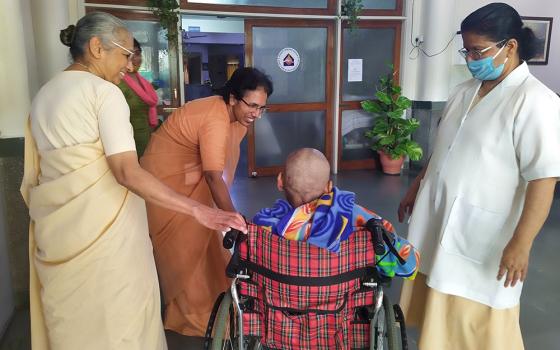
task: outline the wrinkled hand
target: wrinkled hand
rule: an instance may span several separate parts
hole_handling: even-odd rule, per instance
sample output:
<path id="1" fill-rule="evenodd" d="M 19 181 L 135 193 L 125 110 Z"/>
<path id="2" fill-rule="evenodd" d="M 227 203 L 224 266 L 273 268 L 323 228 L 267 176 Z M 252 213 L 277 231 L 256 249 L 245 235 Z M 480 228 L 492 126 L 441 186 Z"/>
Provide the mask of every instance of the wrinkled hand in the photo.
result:
<path id="1" fill-rule="evenodd" d="M 203 225 L 209 228 L 224 232 L 230 231 L 230 228 L 236 229 L 244 233 L 247 233 L 247 226 L 244 219 L 239 213 L 229 212 L 214 208 L 211 208 L 204 205 L 200 205 L 193 208 L 193 216 Z"/>
<path id="2" fill-rule="evenodd" d="M 526 278 L 528 266 L 530 251 L 532 244 L 514 238 L 513 237 L 504 249 L 498 271 L 497 279 L 501 280 L 505 274 L 506 278 L 504 284 L 504 288 L 509 286 L 514 287 L 518 281 L 523 282 Z"/>
<path id="3" fill-rule="evenodd" d="M 398 212 L 398 218 L 399 222 L 403 222 L 404 219 L 406 215 L 411 215 L 416 197 L 417 193 L 417 191 L 413 191 L 411 187 L 404 197 L 401 201 L 399 205 Z"/>

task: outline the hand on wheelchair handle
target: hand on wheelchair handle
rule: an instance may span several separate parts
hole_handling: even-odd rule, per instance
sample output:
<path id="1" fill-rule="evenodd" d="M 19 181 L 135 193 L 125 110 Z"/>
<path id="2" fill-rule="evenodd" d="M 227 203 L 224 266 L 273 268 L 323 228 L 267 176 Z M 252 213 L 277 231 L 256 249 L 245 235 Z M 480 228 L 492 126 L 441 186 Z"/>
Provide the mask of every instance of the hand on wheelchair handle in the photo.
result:
<path id="1" fill-rule="evenodd" d="M 237 241 L 244 233 L 244 232 L 238 230 L 233 228 L 230 229 L 230 230 L 224 233 L 223 243 L 223 247 L 226 249 L 231 249 L 233 246 Z M 242 215 L 242 217 L 246 225 L 248 225 L 248 223 L 246 217 Z"/>

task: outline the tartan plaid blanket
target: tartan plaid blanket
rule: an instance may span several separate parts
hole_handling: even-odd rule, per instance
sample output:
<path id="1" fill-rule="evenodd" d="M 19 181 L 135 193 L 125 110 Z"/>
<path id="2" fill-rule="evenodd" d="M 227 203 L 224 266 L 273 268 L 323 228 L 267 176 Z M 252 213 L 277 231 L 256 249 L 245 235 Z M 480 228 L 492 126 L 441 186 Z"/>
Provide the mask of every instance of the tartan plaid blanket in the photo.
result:
<path id="1" fill-rule="evenodd" d="M 239 280 L 237 287 L 242 300 L 244 335 L 260 337 L 263 346 L 273 349 L 300 350 L 345 349 L 367 349 L 369 344 L 369 325 L 367 308 L 374 304 L 374 289 L 362 287 L 361 280 L 375 275 L 375 258 L 370 231 L 359 230 L 340 243 L 340 248 L 338 253 L 299 241 L 289 240 L 273 234 L 266 228 L 250 224 L 247 239 L 238 246 L 242 266 L 248 269 L 251 278 L 247 280 Z"/>

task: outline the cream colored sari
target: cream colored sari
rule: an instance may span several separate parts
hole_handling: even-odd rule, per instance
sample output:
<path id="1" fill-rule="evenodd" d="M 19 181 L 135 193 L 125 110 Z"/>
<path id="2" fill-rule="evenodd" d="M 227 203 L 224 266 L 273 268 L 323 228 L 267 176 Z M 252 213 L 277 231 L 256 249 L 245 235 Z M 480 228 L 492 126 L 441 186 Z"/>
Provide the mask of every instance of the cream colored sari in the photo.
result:
<path id="1" fill-rule="evenodd" d="M 160 316 L 159 290 L 151 243 L 149 239 L 144 201 L 117 183 L 108 166 L 101 141 L 89 144 L 82 144 L 38 153 L 28 124 L 25 140 L 25 168 L 21 192 L 29 208 L 31 220 L 29 233 L 31 330 L 33 350 L 52 349 L 166 349 L 166 343 Z"/>

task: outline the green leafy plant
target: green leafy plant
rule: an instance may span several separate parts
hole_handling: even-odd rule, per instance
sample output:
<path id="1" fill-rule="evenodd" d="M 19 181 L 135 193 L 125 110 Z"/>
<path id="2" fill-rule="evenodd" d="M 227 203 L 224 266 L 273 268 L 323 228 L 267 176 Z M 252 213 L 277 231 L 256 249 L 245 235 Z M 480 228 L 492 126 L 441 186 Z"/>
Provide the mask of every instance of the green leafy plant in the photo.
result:
<path id="1" fill-rule="evenodd" d="M 364 134 L 367 137 L 373 139 L 372 150 L 382 150 L 394 160 L 406 155 L 412 160 L 418 160 L 422 158 L 423 152 L 420 146 L 416 142 L 411 140 L 410 136 L 419 126 L 419 122 L 414 118 L 403 118 L 404 111 L 409 108 L 412 104 L 410 100 L 401 94 L 401 88 L 395 83 L 394 79 L 395 73 L 392 65 L 390 65 L 391 71 L 387 76 L 379 79 L 379 86 L 376 94 L 377 100 L 367 100 L 361 102 L 362 109 L 374 115 L 374 126 Z"/>
<path id="2" fill-rule="evenodd" d="M 350 25 L 350 29 L 351 31 L 357 28 L 358 17 L 359 17 L 361 12 L 363 8 L 362 0 L 343 0 L 341 7 L 341 12 L 343 16 L 348 16 L 348 21 Z"/>
<path id="3" fill-rule="evenodd" d="M 148 5 L 155 16 L 157 16 L 161 25 L 167 32 L 166 36 L 170 43 L 170 45 L 176 45 L 178 39 L 178 35 L 177 24 L 179 20 L 179 10 L 180 6 L 177 0 L 148 0 Z"/>

